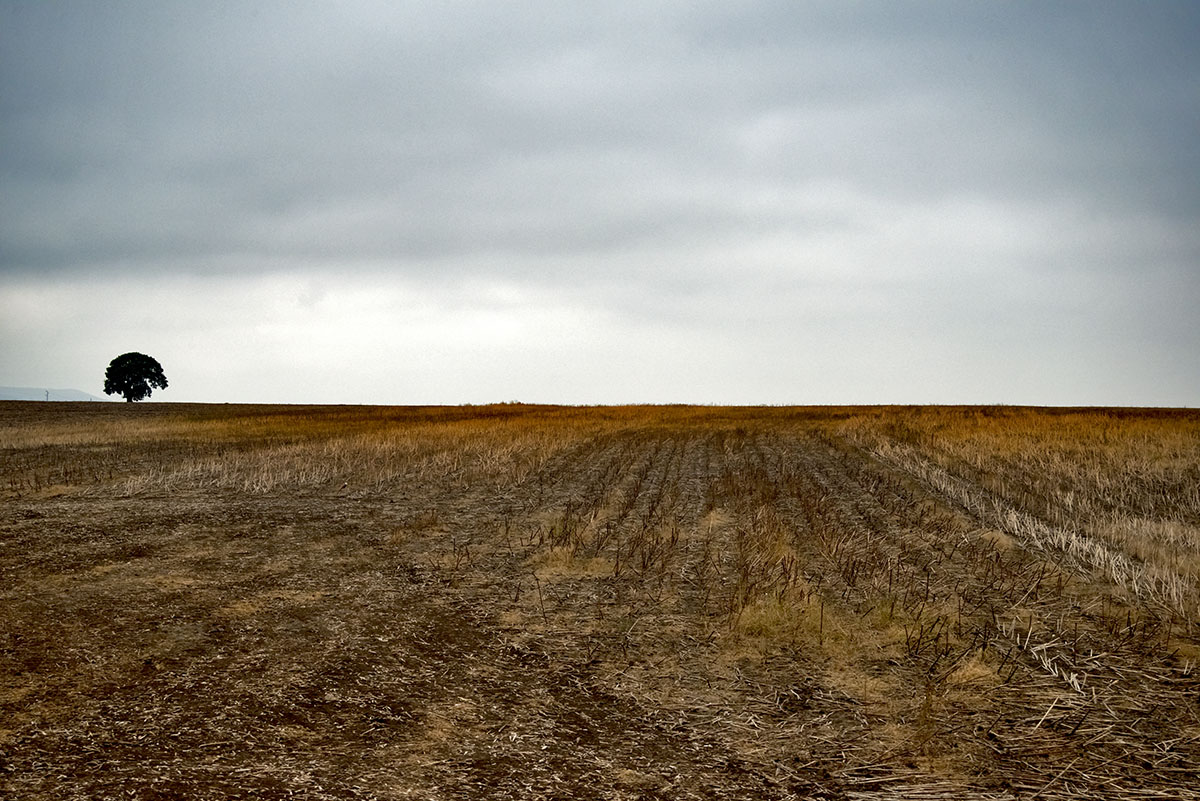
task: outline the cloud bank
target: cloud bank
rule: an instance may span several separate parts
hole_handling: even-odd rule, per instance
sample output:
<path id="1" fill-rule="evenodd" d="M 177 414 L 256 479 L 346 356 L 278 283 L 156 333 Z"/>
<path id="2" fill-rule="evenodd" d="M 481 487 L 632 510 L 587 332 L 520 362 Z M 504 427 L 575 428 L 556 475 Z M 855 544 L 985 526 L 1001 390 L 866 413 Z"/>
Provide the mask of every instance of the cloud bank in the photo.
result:
<path id="1" fill-rule="evenodd" d="M 97 386 L 108 358 L 130 349 L 155 354 L 172 379 L 164 400 L 410 403 L 520 400 L 558 402 L 1200 404 L 1200 13 L 1192 4 L 722 3 L 503 4 L 463 3 L 9 3 L 0 12 L 0 376 L 4 383 Z"/>

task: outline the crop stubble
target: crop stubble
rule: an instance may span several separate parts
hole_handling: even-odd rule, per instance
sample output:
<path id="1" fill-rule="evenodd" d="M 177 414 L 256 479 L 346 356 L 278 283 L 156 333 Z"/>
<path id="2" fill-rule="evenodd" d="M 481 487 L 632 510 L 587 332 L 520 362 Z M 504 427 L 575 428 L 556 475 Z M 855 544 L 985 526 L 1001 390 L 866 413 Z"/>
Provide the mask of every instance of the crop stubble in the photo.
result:
<path id="1" fill-rule="evenodd" d="M 1200 763 L 1200 576 L 1200 414 L 1188 411 L 978 408 L 414 407 L 283 407 L 0 403 L 0 492 L 0 792 L 20 798 L 172 797 L 431 798 L 1196 798 Z"/>

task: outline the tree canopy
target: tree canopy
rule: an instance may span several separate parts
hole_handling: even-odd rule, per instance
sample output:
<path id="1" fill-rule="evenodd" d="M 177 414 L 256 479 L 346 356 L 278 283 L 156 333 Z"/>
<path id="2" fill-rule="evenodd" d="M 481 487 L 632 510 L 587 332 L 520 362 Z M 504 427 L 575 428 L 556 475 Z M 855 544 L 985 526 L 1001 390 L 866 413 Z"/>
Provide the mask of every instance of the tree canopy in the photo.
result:
<path id="1" fill-rule="evenodd" d="M 158 361 L 142 353 L 130 352 L 114 358 L 108 367 L 105 374 L 104 392 L 109 395 L 119 394 L 128 402 L 140 401 L 150 396 L 153 388 L 166 389 L 168 383 L 162 368 Z"/>

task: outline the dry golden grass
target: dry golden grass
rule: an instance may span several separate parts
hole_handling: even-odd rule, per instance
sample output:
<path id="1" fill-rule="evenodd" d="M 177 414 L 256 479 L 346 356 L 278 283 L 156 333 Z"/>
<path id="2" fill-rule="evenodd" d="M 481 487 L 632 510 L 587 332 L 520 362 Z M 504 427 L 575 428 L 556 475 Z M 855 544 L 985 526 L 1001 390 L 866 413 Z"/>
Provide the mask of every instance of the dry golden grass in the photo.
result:
<path id="1" fill-rule="evenodd" d="M 17 797 L 496 797 L 1194 798 L 1200 751 L 1200 412 L 992 408 L 446 407 L 303 407 L 0 403 L 0 544 L 0 792 Z"/>

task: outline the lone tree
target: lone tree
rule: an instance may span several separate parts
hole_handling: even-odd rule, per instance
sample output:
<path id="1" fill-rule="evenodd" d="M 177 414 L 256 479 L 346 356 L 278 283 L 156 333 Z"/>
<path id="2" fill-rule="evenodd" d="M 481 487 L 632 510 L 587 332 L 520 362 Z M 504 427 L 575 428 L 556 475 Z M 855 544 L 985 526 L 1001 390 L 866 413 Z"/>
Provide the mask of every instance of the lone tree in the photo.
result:
<path id="1" fill-rule="evenodd" d="M 150 396 L 153 388 L 166 389 L 168 383 L 162 368 L 158 361 L 151 357 L 137 352 L 129 352 L 121 355 L 112 360 L 105 373 L 104 392 L 109 395 L 118 394 L 123 396 L 127 402 L 140 401 Z"/>

